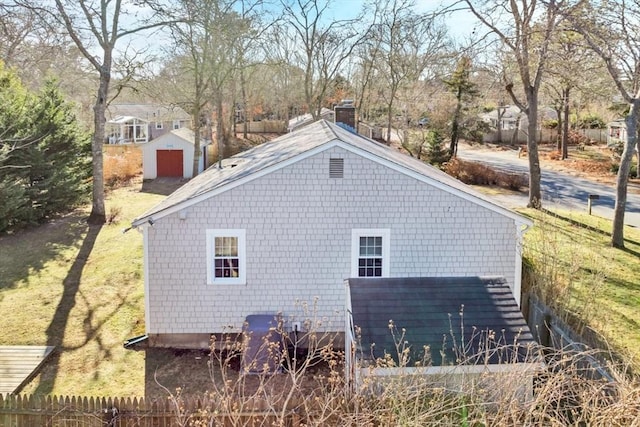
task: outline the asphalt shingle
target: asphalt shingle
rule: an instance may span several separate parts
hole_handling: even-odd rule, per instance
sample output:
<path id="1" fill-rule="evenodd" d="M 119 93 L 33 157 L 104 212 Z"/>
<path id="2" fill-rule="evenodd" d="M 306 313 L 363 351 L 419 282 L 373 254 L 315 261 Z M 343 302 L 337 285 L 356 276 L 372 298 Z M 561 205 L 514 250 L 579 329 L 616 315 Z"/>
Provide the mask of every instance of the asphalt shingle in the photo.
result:
<path id="1" fill-rule="evenodd" d="M 491 363 L 510 361 L 523 361 L 529 348 L 535 342 L 532 335 L 506 281 L 500 277 L 434 277 L 430 278 L 349 278 L 349 286 L 353 323 L 360 331 L 359 341 L 361 356 L 366 359 L 382 358 L 386 352 L 398 363 L 397 344 L 410 346 L 411 365 L 424 356 L 423 346 L 429 346 L 430 365 L 437 366 L 461 363 L 474 364 L 488 356 Z"/>

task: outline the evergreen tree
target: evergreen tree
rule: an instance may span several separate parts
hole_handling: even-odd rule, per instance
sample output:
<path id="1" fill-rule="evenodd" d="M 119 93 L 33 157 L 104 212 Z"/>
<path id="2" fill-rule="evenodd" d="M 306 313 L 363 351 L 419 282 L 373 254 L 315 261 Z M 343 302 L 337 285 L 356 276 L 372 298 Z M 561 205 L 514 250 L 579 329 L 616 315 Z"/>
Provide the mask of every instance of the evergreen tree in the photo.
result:
<path id="1" fill-rule="evenodd" d="M 449 157 L 454 157 L 457 152 L 457 147 L 461 132 L 460 126 L 463 116 L 463 112 L 468 108 L 468 104 L 479 94 L 475 84 L 470 80 L 471 66 L 471 59 L 467 56 L 463 56 L 459 61 L 453 74 L 450 79 L 443 81 L 449 90 L 455 95 L 456 101 L 456 106 L 451 127 L 451 140 L 449 148 Z"/>
<path id="2" fill-rule="evenodd" d="M 30 124 L 26 119 L 26 113 L 29 109 L 27 93 L 15 73 L 5 69 L 4 65 L 0 62 L 0 232 L 21 222 L 21 218 L 27 218 L 30 213 L 30 205 L 27 193 L 27 180 L 25 176 L 25 162 L 28 157 L 22 155 L 33 143 L 32 139 L 25 131 L 30 128 Z"/>
<path id="3" fill-rule="evenodd" d="M 38 95 L 33 111 L 34 127 L 38 139 L 30 169 L 30 182 L 31 198 L 38 201 L 38 220 L 69 209 L 85 201 L 90 191 L 91 163 L 90 136 L 80 129 L 72 110 L 72 106 L 63 99 L 55 81 L 48 81 Z"/>
<path id="4" fill-rule="evenodd" d="M 439 167 L 450 159 L 449 153 L 447 151 L 444 146 L 444 139 L 440 131 L 433 129 L 434 130 L 429 130 L 426 138 L 427 142 L 427 161 L 431 164 L 435 166 Z"/>
<path id="5" fill-rule="evenodd" d="M 47 82 L 39 95 L 27 91 L 13 72 L 0 64 L 0 233 L 16 227 L 39 222 L 55 214 L 66 212 L 87 199 L 90 182 L 90 140 L 88 135 L 80 130 L 69 104 L 64 101 L 53 81 Z"/>

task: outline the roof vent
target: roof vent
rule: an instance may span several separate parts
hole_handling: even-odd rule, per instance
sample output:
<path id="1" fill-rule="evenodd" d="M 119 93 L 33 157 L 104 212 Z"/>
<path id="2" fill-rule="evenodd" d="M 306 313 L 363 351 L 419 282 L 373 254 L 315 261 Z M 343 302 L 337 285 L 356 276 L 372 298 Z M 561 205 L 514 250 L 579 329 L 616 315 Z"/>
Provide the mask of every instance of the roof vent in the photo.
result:
<path id="1" fill-rule="evenodd" d="M 343 178 L 344 172 L 344 159 L 342 158 L 330 158 L 329 170 L 330 174 L 330 178 Z"/>

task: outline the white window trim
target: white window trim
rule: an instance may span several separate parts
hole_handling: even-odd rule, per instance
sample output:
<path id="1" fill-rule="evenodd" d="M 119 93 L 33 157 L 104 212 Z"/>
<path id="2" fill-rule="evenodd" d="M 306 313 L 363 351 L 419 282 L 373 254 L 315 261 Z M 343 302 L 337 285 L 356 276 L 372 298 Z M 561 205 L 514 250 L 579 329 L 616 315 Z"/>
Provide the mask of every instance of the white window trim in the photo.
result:
<path id="1" fill-rule="evenodd" d="M 173 130 L 176 130 L 181 128 L 182 127 L 181 122 L 180 120 L 173 120 L 172 126 Z"/>
<path id="2" fill-rule="evenodd" d="M 360 245 L 360 237 L 382 237 L 382 277 L 389 277 L 390 273 L 390 229 L 352 229 L 351 267 L 351 278 L 358 278 L 358 265 Z"/>
<path id="3" fill-rule="evenodd" d="M 158 129 L 163 129 L 163 122 L 159 121 L 158 120 L 155 124 L 155 128 Z"/>
<path id="4" fill-rule="evenodd" d="M 206 232 L 206 252 L 207 260 L 206 264 L 207 270 L 207 284 L 212 285 L 242 285 L 246 284 L 246 231 L 243 229 L 208 229 Z M 236 237 L 238 240 L 239 276 L 234 278 L 216 278 L 214 273 L 215 265 L 214 261 L 215 253 L 215 237 Z"/>

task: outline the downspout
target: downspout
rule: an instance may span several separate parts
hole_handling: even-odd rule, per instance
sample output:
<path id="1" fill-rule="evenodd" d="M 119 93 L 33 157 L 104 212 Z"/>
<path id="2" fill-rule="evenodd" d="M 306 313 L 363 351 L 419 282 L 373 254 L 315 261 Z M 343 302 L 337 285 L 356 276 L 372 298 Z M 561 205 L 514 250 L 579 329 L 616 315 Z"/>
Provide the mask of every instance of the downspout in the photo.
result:
<path id="1" fill-rule="evenodd" d="M 151 323 L 150 318 L 150 297 L 149 274 L 149 231 L 152 227 L 153 223 L 149 221 L 140 226 L 137 230 L 142 232 L 143 236 L 143 269 L 144 291 L 145 317 L 145 333 L 148 337 L 150 333 L 150 327 Z"/>
<path id="2" fill-rule="evenodd" d="M 346 294 L 345 301 L 345 324 L 344 328 L 345 332 L 345 382 L 346 386 L 345 391 L 347 399 L 352 395 L 355 390 L 356 379 L 355 368 L 355 334 L 353 328 L 353 322 L 349 283 L 348 279 L 344 281 Z"/>
<path id="3" fill-rule="evenodd" d="M 516 237 L 515 258 L 514 281 L 513 295 L 519 307 L 521 307 L 522 291 L 522 262 L 523 236 L 530 228 L 532 224 L 528 224 L 523 222 L 516 222 Z"/>

